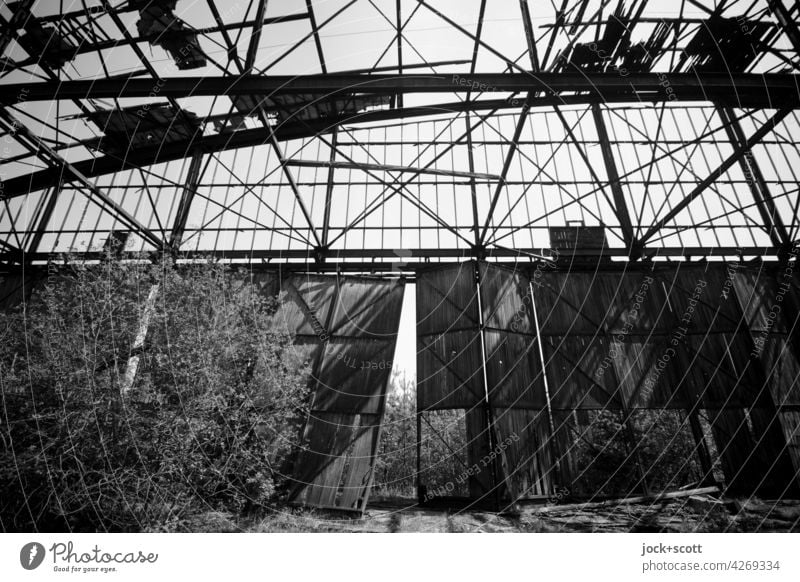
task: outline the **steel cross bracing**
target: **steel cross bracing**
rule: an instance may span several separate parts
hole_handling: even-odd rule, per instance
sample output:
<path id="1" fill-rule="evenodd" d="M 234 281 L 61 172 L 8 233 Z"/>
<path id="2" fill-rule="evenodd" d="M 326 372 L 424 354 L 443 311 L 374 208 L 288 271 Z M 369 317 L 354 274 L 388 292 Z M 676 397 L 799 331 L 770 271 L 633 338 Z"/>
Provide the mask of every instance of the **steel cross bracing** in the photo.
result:
<path id="1" fill-rule="evenodd" d="M 800 7 L 780 0 L 680 1 L 657 11 L 645 1 L 560 1 L 546 5 L 492 1 L 350 0 L 325 4 L 309 0 L 282 14 L 264 0 L 235 5 L 214 1 L 175 4 L 173 20 L 155 34 L 142 28 L 150 3 L 137 1 L 83 0 L 62 14 L 55 3 L 23 2 L 0 8 L 0 74 L 3 141 L 0 222 L 2 264 L 34 263 L 64 251 L 96 256 L 113 231 L 131 231 L 127 250 L 134 254 L 166 249 L 189 256 L 212 254 L 238 261 L 281 262 L 323 270 L 387 270 L 402 256 L 407 269 L 432 262 L 485 258 L 501 261 L 526 260 L 552 251 L 553 228 L 601 228 L 607 246 L 578 248 L 575 256 L 628 258 L 726 255 L 766 257 L 783 254 L 800 240 L 798 175 Z M 31 44 L 43 29 L 51 39 L 36 52 Z"/>

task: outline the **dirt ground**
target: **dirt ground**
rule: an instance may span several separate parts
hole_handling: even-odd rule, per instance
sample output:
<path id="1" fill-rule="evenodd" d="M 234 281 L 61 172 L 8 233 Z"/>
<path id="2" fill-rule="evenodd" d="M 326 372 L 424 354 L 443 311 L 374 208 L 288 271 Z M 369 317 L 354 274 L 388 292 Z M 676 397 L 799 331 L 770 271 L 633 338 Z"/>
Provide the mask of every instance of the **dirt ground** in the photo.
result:
<path id="1" fill-rule="evenodd" d="M 290 532 L 362 532 L 385 533 L 421 532 L 438 533 L 453 532 L 518 533 L 557 532 L 800 532 L 800 501 L 740 500 L 721 500 L 708 496 L 693 496 L 655 503 L 612 504 L 601 506 L 539 504 L 522 506 L 513 514 L 498 514 L 490 511 L 420 508 L 414 500 L 386 499 L 372 501 L 364 517 L 348 517 L 339 513 L 305 509 L 289 508 L 277 510 L 269 516 L 238 524 L 225 515 L 209 514 L 198 529 L 205 531 Z"/>

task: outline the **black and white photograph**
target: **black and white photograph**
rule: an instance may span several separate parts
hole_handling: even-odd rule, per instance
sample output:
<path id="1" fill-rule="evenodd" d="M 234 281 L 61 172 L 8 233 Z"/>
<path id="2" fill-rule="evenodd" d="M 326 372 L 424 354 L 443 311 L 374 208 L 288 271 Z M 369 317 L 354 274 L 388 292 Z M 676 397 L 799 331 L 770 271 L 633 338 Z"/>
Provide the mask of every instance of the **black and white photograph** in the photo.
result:
<path id="1" fill-rule="evenodd" d="M 450 556 L 451 533 L 486 533 L 466 555 L 491 562 L 507 543 L 542 550 L 543 559 L 581 562 L 561 545 L 618 543 L 623 553 L 597 565 L 594 578 L 792 579 L 791 533 L 800 533 L 800 7 L 795 0 L 18 0 L 0 2 L 0 533 L 0 575 L 9 580 L 64 574 L 124 580 L 158 575 L 170 555 L 198 537 L 172 534 L 221 534 L 218 561 L 233 560 L 238 541 L 252 548 L 304 544 L 284 556 L 294 573 L 328 540 L 358 554 L 357 544 L 377 536 L 382 569 L 415 546 Z M 742 534 L 761 534 L 746 551 L 711 552 Z M 457 573 L 398 563 L 407 576 Z M 625 571 L 608 569 L 612 559 L 626 562 Z"/>

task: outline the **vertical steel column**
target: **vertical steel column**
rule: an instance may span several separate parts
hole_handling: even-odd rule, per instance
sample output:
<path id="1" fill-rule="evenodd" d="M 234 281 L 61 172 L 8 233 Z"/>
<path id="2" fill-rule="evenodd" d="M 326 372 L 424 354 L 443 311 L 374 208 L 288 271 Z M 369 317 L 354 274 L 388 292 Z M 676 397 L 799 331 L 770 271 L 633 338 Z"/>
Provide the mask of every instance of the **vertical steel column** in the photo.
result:
<path id="1" fill-rule="evenodd" d="M 491 394 L 486 367 L 487 357 L 485 335 L 485 324 L 483 314 L 483 307 L 480 271 L 480 262 L 475 260 L 475 270 L 474 275 L 475 279 L 478 308 L 479 335 L 481 347 L 481 368 L 484 386 L 484 405 L 489 449 L 490 455 L 494 452 L 497 445 L 497 438 L 495 434 L 494 412 L 491 403 Z M 497 454 L 492 459 L 491 465 L 493 497 L 495 509 L 499 511 L 501 507 L 499 474 L 497 466 Z"/>
<path id="2" fill-rule="evenodd" d="M 538 318 L 538 314 L 532 281 L 529 279 L 529 292 L 531 296 L 531 303 L 536 334 L 536 339 L 540 361 L 545 392 L 548 418 L 548 423 L 550 431 L 549 448 L 552 455 L 556 473 L 561 480 L 560 458 L 556 438 L 556 434 L 552 411 L 551 397 L 549 387 L 546 370 L 546 362 L 543 349 L 541 331 Z"/>
<path id="3" fill-rule="evenodd" d="M 421 478 L 421 466 L 422 468 L 421 459 L 422 448 L 421 437 L 421 422 L 422 418 L 421 413 L 417 407 L 416 414 L 416 452 L 417 456 L 416 463 L 416 482 L 418 502 L 421 505 L 425 500 L 425 492 L 422 491 Z"/>
<path id="4" fill-rule="evenodd" d="M 472 208 L 474 237 L 474 246 L 477 251 L 480 244 L 480 229 L 478 217 L 478 213 L 477 190 L 474 175 L 474 160 L 472 136 L 472 131 L 470 115 L 467 111 L 465 117 L 466 128 L 468 163 L 469 163 L 469 172 L 472 176 L 470 179 L 470 184 Z"/>
<path id="5" fill-rule="evenodd" d="M 398 76 L 403 74 L 402 43 L 402 29 L 403 27 L 401 17 L 401 0 L 396 0 L 396 24 L 397 44 Z M 398 93 L 394 98 L 396 101 L 395 105 L 399 108 L 403 108 L 403 93 Z"/>

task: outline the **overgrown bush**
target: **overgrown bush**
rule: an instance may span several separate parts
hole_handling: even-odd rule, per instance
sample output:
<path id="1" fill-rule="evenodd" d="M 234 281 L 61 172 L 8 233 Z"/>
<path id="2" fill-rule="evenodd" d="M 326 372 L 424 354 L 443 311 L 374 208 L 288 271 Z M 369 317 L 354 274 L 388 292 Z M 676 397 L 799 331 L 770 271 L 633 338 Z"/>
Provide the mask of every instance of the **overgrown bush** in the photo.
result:
<path id="1" fill-rule="evenodd" d="M 622 423 L 622 412 L 603 410 L 590 413 L 589 424 L 576 428 L 571 452 L 574 456 L 577 475 L 571 487 L 572 493 L 589 497 L 598 495 L 625 496 L 642 494 L 642 477 L 652 491 L 672 490 L 697 481 L 702 477 L 691 433 L 683 420 L 669 411 L 637 411 L 633 416 L 628 433 Z"/>
<path id="2" fill-rule="evenodd" d="M 416 497 L 416 383 L 406 377 L 395 374 L 390 379 L 378 453 L 375 464 L 375 479 L 374 483 L 377 495 Z"/>
<path id="3" fill-rule="evenodd" d="M 74 263 L 51 274 L 26 307 L 0 315 L 0 526 L 7 531 L 55 530 L 122 531 L 175 528 L 189 517 L 205 511 L 247 512 L 270 501 L 283 484 L 278 468 L 294 444 L 307 396 L 307 368 L 294 354 L 289 334 L 273 316 L 277 300 L 265 296 L 229 268 L 212 262 L 176 267 L 168 259 L 156 265 L 130 264 L 109 258 L 93 267 Z M 139 351 L 133 348 L 146 314 L 150 314 L 146 340 Z"/>
<path id="4" fill-rule="evenodd" d="M 416 381 L 403 375 L 393 375 L 390 380 L 378 454 L 375 466 L 375 488 L 378 495 L 398 497 L 417 497 L 417 472 Z M 468 481 L 464 478 L 465 470 L 469 468 L 466 433 L 465 414 L 464 410 L 443 410 L 425 412 L 421 418 L 420 477 L 419 482 L 430 492 L 450 485 L 449 494 L 455 496 L 468 496 Z"/>

